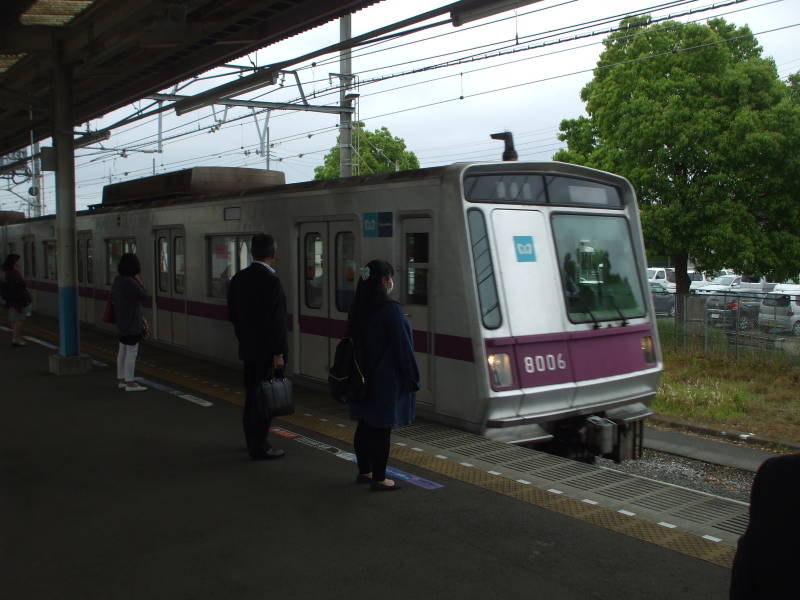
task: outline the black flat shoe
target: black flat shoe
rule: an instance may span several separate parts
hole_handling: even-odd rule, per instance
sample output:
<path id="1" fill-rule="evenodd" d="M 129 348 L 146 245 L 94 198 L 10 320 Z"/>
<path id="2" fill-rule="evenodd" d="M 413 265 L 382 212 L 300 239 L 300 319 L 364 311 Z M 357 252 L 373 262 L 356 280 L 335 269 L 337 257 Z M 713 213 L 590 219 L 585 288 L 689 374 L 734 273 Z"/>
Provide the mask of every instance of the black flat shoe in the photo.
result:
<path id="1" fill-rule="evenodd" d="M 373 479 L 372 478 L 362 474 L 358 474 L 356 479 L 356 483 L 359 484 L 363 484 L 372 483 Z"/>
<path id="2" fill-rule="evenodd" d="M 383 485 L 382 483 L 372 482 L 370 484 L 370 490 L 376 492 L 391 491 L 395 491 L 403 488 L 402 486 L 395 481 L 394 485 L 390 486 Z"/>

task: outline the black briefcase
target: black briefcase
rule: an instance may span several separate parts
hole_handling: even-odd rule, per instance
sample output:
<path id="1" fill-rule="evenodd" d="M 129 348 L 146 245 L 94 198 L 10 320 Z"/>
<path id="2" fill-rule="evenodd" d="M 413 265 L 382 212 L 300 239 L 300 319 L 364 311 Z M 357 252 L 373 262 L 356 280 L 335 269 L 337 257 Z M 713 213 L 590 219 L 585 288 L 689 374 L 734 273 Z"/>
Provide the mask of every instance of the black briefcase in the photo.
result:
<path id="1" fill-rule="evenodd" d="M 261 401 L 263 414 L 267 417 L 278 417 L 293 414 L 295 411 L 293 402 L 291 381 L 281 372 L 276 372 L 273 377 L 263 381 L 261 385 Z"/>

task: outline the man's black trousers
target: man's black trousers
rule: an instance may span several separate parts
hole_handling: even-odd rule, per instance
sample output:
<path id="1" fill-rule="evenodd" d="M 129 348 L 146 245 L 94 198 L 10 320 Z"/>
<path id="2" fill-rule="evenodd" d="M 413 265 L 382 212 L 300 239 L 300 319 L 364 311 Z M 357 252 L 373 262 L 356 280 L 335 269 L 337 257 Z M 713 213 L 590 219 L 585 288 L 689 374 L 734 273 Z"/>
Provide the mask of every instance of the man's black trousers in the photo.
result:
<path id="1" fill-rule="evenodd" d="M 245 405 L 243 415 L 243 425 L 248 451 L 252 458 L 259 458 L 271 447 L 267 439 L 271 420 L 263 411 L 259 399 L 261 382 L 272 375 L 272 365 L 265 363 L 256 363 L 244 362 Z"/>

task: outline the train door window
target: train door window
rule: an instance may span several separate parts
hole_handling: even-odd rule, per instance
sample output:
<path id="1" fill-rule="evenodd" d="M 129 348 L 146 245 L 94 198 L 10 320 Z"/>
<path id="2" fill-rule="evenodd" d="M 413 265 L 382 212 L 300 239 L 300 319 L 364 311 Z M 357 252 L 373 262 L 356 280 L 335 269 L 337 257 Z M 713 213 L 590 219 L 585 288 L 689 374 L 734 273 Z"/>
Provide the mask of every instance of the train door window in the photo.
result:
<path id="1" fill-rule="evenodd" d="M 319 232 L 312 232 L 305 235 L 305 297 L 306 305 L 310 308 L 321 308 L 323 298 L 324 254 L 323 241 Z"/>
<path id="2" fill-rule="evenodd" d="M 416 232 L 414 233 L 406 233 L 405 238 L 406 273 L 405 292 L 405 304 L 428 305 L 429 244 L 429 234 L 425 232 Z"/>
<path id="3" fill-rule="evenodd" d="M 176 293 L 183 294 L 185 290 L 185 253 L 184 236 L 175 236 L 173 240 L 174 274 L 174 289 Z"/>
<path id="4" fill-rule="evenodd" d="M 55 241 L 47 241 L 43 243 L 45 264 L 44 279 L 56 280 L 58 278 L 57 273 L 57 254 Z"/>
<path id="5" fill-rule="evenodd" d="M 85 246 L 86 268 L 86 280 L 88 284 L 93 284 L 93 242 L 90 238 L 85 240 L 86 244 Z"/>
<path id="6" fill-rule="evenodd" d="M 83 239 L 77 239 L 77 278 L 79 283 L 83 283 L 84 279 L 84 265 L 85 245 Z"/>
<path id="7" fill-rule="evenodd" d="M 157 242 L 158 252 L 158 287 L 160 292 L 169 292 L 170 267 L 169 246 L 169 241 L 167 237 L 159 237 Z"/>
<path id="8" fill-rule="evenodd" d="M 135 239 L 108 239 L 106 243 L 106 284 L 110 285 L 116 275 L 119 261 L 122 255 L 126 253 L 131 253 L 135 254 L 137 248 Z"/>
<path id="9" fill-rule="evenodd" d="M 336 245 L 335 259 L 336 281 L 335 300 L 337 310 L 345 313 L 349 311 L 355 292 L 355 238 L 353 233 L 349 232 L 341 232 L 336 235 L 335 243 Z"/>
<path id="10" fill-rule="evenodd" d="M 468 212 L 468 222 L 475 275 L 482 320 L 485 327 L 489 329 L 497 329 L 501 324 L 502 319 L 487 229 L 484 215 L 481 211 L 473 209 Z"/>
<path id="11" fill-rule="evenodd" d="M 215 236 L 208 239 L 209 277 L 208 296 L 216 298 L 226 298 L 228 281 L 236 271 L 237 264 L 237 239 L 232 236 Z"/>
<path id="12" fill-rule="evenodd" d="M 251 239 L 247 238 L 243 238 L 239 237 L 237 241 L 238 247 L 239 248 L 238 261 L 235 271 L 237 272 L 247 266 L 250 261 L 250 251 Z"/>

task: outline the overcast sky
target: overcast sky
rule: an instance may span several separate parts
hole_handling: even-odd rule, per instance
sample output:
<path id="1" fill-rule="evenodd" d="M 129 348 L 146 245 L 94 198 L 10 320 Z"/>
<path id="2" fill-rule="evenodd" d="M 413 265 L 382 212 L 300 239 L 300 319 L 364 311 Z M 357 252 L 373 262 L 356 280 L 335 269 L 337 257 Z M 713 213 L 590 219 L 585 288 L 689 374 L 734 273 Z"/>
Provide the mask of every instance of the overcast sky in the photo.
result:
<path id="1" fill-rule="evenodd" d="M 503 144 L 489 139 L 489 133 L 506 130 L 513 132 L 520 160 L 549 160 L 560 145 L 557 137 L 560 120 L 585 114 L 578 93 L 590 78 L 609 28 L 617 26 L 621 14 L 648 9 L 655 18 L 671 15 L 682 21 L 702 21 L 718 15 L 738 25 L 749 25 L 764 49 L 764 55 L 774 58 L 781 78 L 800 69 L 800 0 L 750 0 L 743 2 L 670 2 L 644 1 L 546 0 L 464 26 L 441 25 L 395 41 L 353 51 L 353 72 L 358 76 L 358 116 L 370 130 L 384 127 L 405 140 L 408 149 L 416 153 L 423 168 L 463 160 L 499 160 Z M 266 115 L 257 114 L 258 125 L 248 108 L 216 109 L 216 117 L 208 107 L 177 118 L 172 110 L 164 114 L 164 152 L 156 153 L 157 120 L 150 118 L 121 128 L 100 146 L 77 152 L 77 208 L 100 202 L 104 184 L 196 166 L 227 166 L 266 167 L 266 157 L 258 154 Z M 338 115 L 292 111 L 272 111 L 269 118 L 270 168 L 284 171 L 288 183 L 308 180 L 336 140 Z M 339 42 L 339 25 L 336 21 L 233 62 L 238 65 L 268 65 Z M 450 3 L 427 0 L 386 0 L 352 15 L 352 28 L 354 36 Z M 310 104 L 338 104 L 337 79 L 328 75 L 339 71 L 338 54 L 295 66 Z M 283 84 L 238 97 L 292 103 L 300 97 L 293 77 L 287 77 Z M 232 76 L 198 80 L 177 93 L 191 94 L 229 81 Z M 93 131 L 131 114 L 137 108 L 130 106 L 89 124 Z M 400 74 L 463 57 L 475 57 L 472 62 L 405 75 Z M 46 212 L 54 212 L 53 179 L 49 174 L 44 181 Z M 0 189 L 0 209 L 19 209 L 20 201 L 14 196 Z M 717 8 L 683 16 L 685 12 L 713 6 Z M 482 60 L 488 51 L 507 54 Z M 209 74 L 222 75 L 235 71 L 222 68 Z M 23 195 L 30 183 L 12 188 Z M 394 76 L 376 84 L 370 79 Z M 144 100 L 136 107 L 146 107 L 151 102 Z M 590 22 L 612 18 L 610 23 Z M 589 24 L 576 32 L 575 26 Z M 650 8 L 670 4 L 666 9 Z"/>

